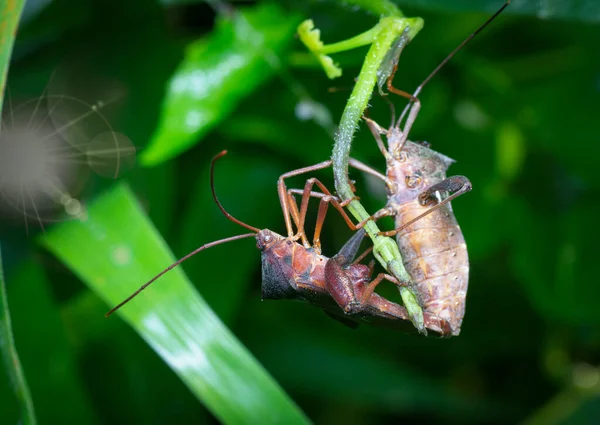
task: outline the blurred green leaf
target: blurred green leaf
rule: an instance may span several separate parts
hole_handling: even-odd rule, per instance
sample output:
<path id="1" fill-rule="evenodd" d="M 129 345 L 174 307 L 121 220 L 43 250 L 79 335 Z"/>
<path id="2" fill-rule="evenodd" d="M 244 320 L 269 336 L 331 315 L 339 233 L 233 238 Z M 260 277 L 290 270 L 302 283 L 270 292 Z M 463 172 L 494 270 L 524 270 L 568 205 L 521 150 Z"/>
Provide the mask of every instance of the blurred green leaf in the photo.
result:
<path id="1" fill-rule="evenodd" d="M 93 403 L 98 422 L 102 424 L 117 423 L 124 423 L 152 425 L 162 425 L 176 420 L 179 423 L 207 423 L 210 414 L 179 378 L 160 357 L 153 352 L 128 324 L 120 320 L 105 320 L 106 303 L 90 290 L 84 290 L 64 304 L 61 310 L 65 328 L 70 338 L 73 351 L 77 352 L 81 375 L 85 383 L 86 392 Z M 169 397 L 165 397 L 165 388 L 169 388 Z M 72 424 L 90 423 L 81 420 Z M 102 368 L 94 367 L 102 363 Z M 45 420 L 40 411 L 40 419 Z M 55 419 L 48 423 L 57 423 Z"/>
<path id="2" fill-rule="evenodd" d="M 82 424 L 92 424 L 97 423 L 79 372 L 76 353 L 65 327 L 59 304 L 54 300 L 50 285 L 39 262 L 31 259 L 11 273 L 11 283 L 7 290 L 11 300 L 13 329 L 22 364 L 29 377 L 28 381 L 35 404 L 37 417 L 41 423 Z M 66 400 L 70 400 L 72 406 L 64 411 L 55 408 Z"/>
<path id="3" fill-rule="evenodd" d="M 19 33 L 12 60 L 18 60 L 46 46 L 51 45 L 60 39 L 61 35 L 67 33 L 84 21 L 89 20 L 92 8 L 91 2 L 74 0 L 63 0 L 59 1 L 45 0 L 27 0 L 23 12 Z"/>
<path id="4" fill-rule="evenodd" d="M 539 1 L 535 2 L 530 0 L 512 0 L 508 10 L 509 14 L 530 15 L 543 19 L 553 18 L 596 22 L 600 21 L 600 4 L 595 0 L 560 0 Z M 338 0 L 338 4 L 358 6 L 379 14 L 398 14 L 394 3 L 401 8 L 408 6 L 439 11 L 466 12 L 480 12 L 493 13 L 503 4 L 503 0 L 455 0 L 451 1 L 445 0 L 393 0 L 392 2 L 382 1 L 356 0 Z M 175 5 L 197 3 L 204 0 L 160 0 L 163 5 Z"/>
<path id="5" fill-rule="evenodd" d="M 53 0 L 29 0 L 25 2 L 25 6 L 22 14 L 22 18 L 21 23 L 23 24 L 27 22 L 32 19 L 44 10 Z"/>
<path id="6" fill-rule="evenodd" d="M 299 20 L 297 15 L 286 14 L 278 5 L 267 3 L 251 9 L 245 9 L 228 18 L 220 16 L 212 35 L 207 39 L 201 39 L 189 45 L 185 57 L 169 83 L 158 128 L 141 156 L 141 162 L 146 165 L 154 165 L 172 158 L 200 141 L 205 134 L 230 113 L 244 97 L 251 93 L 276 71 L 273 63 L 293 38 L 295 28 Z"/>
<path id="7" fill-rule="evenodd" d="M 37 423 L 31 396 L 23 368 L 18 355 L 13 334 L 11 319 L 9 308 L 3 269 L 0 254 L 0 349 L 5 365 L 5 370 L 8 375 L 20 407 L 21 419 L 25 425 L 34 425 Z"/>
<path id="8" fill-rule="evenodd" d="M 353 347 L 349 340 L 320 341 L 318 345 L 312 341 L 313 336 L 302 331 L 294 338 L 289 338 L 279 341 L 270 341 L 271 345 L 266 344 L 260 347 L 261 358 L 272 368 L 274 374 L 306 394 L 317 393 L 322 396 L 344 403 L 375 406 L 379 409 L 392 412 L 423 411 L 436 412 L 440 415 L 452 410 L 454 417 L 470 418 L 485 417 L 486 410 L 492 407 L 476 397 L 449 390 L 440 380 L 435 380 L 420 371 L 415 370 L 407 362 L 374 354 L 367 347 Z M 294 368 L 277 360 L 282 357 L 288 359 L 301 359 Z M 325 370 L 316 369 L 314 365 L 323 362 L 332 365 Z M 358 378 L 362 381 L 360 387 L 352 383 Z M 326 320 L 325 315 L 318 315 L 319 320 Z M 338 327 L 339 332 L 352 333 Z M 320 313 L 314 309 L 313 314 Z"/>
<path id="9" fill-rule="evenodd" d="M 581 0 L 543 1 L 535 2 L 528 0 L 513 0 L 506 11 L 511 14 L 526 15 L 532 15 L 542 19 L 557 18 L 596 22 L 600 22 L 600 4 L 595 0 Z M 489 13 L 493 13 L 502 6 L 503 0 L 479 0 L 474 2 L 473 0 L 455 0 L 451 1 L 443 0 L 397 0 L 396 3 L 402 7 L 406 5 L 423 7 L 441 11 L 466 12 L 479 11 Z"/>
<path id="10" fill-rule="evenodd" d="M 271 94 L 267 97 L 258 91 L 243 101 L 225 122 L 216 129 L 216 133 L 227 140 L 226 147 L 230 147 L 232 143 L 240 142 L 244 145 L 251 143 L 296 160 L 293 166 L 300 167 L 320 162 L 331 154 L 331 140 L 336 129 L 331 112 L 321 100 L 301 98 L 286 84 L 279 80 L 272 80 L 265 89 Z M 326 96 L 326 101 L 332 101 L 332 96 L 326 92 L 327 79 L 318 79 L 311 88 L 311 94 Z M 287 143 L 292 135 L 301 136 L 302 149 L 298 149 L 298 143 Z M 339 98 L 342 108 L 344 99 L 342 94 Z M 231 150 L 232 157 L 237 153 Z"/>
<path id="11" fill-rule="evenodd" d="M 555 319 L 572 323 L 600 323 L 600 311 L 596 302 L 600 297 L 600 289 L 598 285 L 590 284 L 590 280 L 600 272 L 597 261 L 594 260 L 597 242 L 588 237 L 590 231 L 596 227 L 600 209 L 595 205 L 578 205 L 567 213 L 556 214 L 552 217 L 541 217 L 532 213 L 522 202 L 519 209 L 515 209 L 513 218 L 506 226 L 514 232 L 514 250 L 511 257 L 511 264 L 520 277 L 531 301 L 541 314 Z M 510 224 L 520 222 L 521 226 L 516 229 Z M 523 231 L 527 232 L 527 237 L 522 237 Z"/>
<path id="12" fill-rule="evenodd" d="M 249 353 L 218 319 L 191 285 L 179 267 L 163 277 L 159 283 L 143 293 L 120 311 L 120 315 L 139 333 L 180 377 L 197 397 L 222 421 L 227 424 L 248 423 L 306 423 L 307 419 Z M 174 259 L 164 242 L 140 209 L 132 194 L 126 187 L 118 186 L 99 199 L 90 207 L 86 218 L 61 224 L 52 229 L 42 240 L 43 244 L 67 264 L 78 276 L 111 305 L 115 305 L 165 265 L 172 263 Z"/>
<path id="13" fill-rule="evenodd" d="M 422 107 L 410 138 L 429 141 L 434 149 L 457 160 L 449 174 L 469 176 L 475 189 L 452 204 L 467 243 L 471 268 L 466 314 L 461 337 L 447 341 L 421 339 L 370 327 L 350 331 L 306 303 L 260 300 L 260 261 L 252 240 L 212 249 L 185 263 L 182 269 L 217 313 L 316 423 L 372 424 L 405 423 L 496 425 L 519 423 L 549 405 L 575 382 L 575 365 L 589 365 L 592 372 L 582 383 L 596 381 L 600 336 L 597 307 L 599 264 L 596 260 L 600 189 L 598 125 L 592 114 L 599 110 L 600 26 L 586 23 L 598 16 L 592 11 L 579 19 L 589 0 L 553 0 L 526 3 L 514 0 L 503 15 L 452 59 L 421 93 Z M 211 423 L 216 421 L 188 387 L 124 320 L 105 320 L 106 303 L 65 269 L 27 239 L 22 222 L 5 222 L 0 213 L 2 242 L 15 340 L 28 379 L 39 423 L 88 423 L 86 400 L 97 423 Z M 202 144 L 159 167 L 133 169 L 127 178 L 147 215 L 178 256 L 207 241 L 241 232 L 238 226 L 224 219 L 209 197 L 208 158 L 223 148 L 231 153 L 217 168 L 217 189 L 228 211 L 249 224 L 281 230 L 283 226 L 274 183 L 281 172 L 320 162 L 330 156 L 334 127 L 316 126 L 302 105 L 313 100 L 331 112 L 327 121 L 336 125 L 367 49 L 336 55 L 345 72 L 330 93 L 331 82 L 302 58 L 291 60 L 286 49 L 274 53 L 289 67 L 220 112 L 222 102 L 213 105 L 219 118 L 209 133 L 198 132 Z M 157 127 L 168 82 L 184 57 L 185 46 L 203 36 L 207 45 L 224 32 L 236 33 L 234 21 L 225 22 L 227 13 L 215 23 L 213 9 L 231 10 L 228 5 L 252 14 L 270 1 L 129 0 L 57 0 L 20 28 L 13 51 L 9 83 L 13 106 L 42 94 L 49 80 L 48 94 L 72 96 L 90 103 L 118 98 L 102 111 L 114 129 L 127 135 L 137 147 L 144 147 Z M 392 0 L 409 16 L 423 16 L 426 27 L 404 52 L 395 86 L 411 92 L 454 48 L 504 1 Z M 376 18 L 353 6 L 357 1 L 277 1 L 285 11 L 313 19 L 330 41 L 343 40 L 374 25 Z M 571 425 L 598 423 L 598 398 L 582 403 L 581 398 L 550 411 L 549 419 Z M 369 131 L 361 123 L 351 155 L 384 172 L 385 163 Z M 146 249 L 139 249 L 135 259 L 145 266 L 139 276 L 124 266 L 120 283 L 132 290 L 173 258 L 146 257 Z M 351 233 L 335 212 L 328 213 L 322 245 L 327 256 L 335 253 Z M 355 171 L 357 193 L 373 212 L 385 203 L 385 185 L 366 181 Z M 0 370 L 0 423 L 15 423 L 20 412 L 4 373 Z M 68 231 L 93 268 L 99 259 L 110 259 L 102 242 L 86 243 L 88 232 Z M 385 127 L 390 123 L 390 108 L 379 96 L 372 96 L 369 114 Z M 67 391 L 81 391 L 82 398 L 63 396 L 78 407 L 48 411 Z M 163 294 L 177 285 L 165 278 L 148 291 Z M 117 217 L 115 241 L 131 234 Z M 397 300 L 395 288 L 382 285 L 381 294 Z M 97 194 L 107 187 L 94 182 L 85 190 Z M 331 169 L 315 174 L 330 186 Z M 389 95 L 399 114 L 405 100 Z M 310 204 L 309 215 L 312 230 L 318 206 Z M 206 335 L 203 328 L 195 327 L 190 341 Z M 11 126 L 7 98 L 3 126 Z M 298 39 L 290 41 L 295 51 L 305 52 Z M 44 274 L 27 270 L 33 263 L 43 267 Z M 545 6 L 554 19 L 539 19 Z M 202 60 L 205 71 L 216 65 Z M 244 393 L 232 398 L 244 404 Z M 143 302 L 148 293 L 126 308 Z"/>

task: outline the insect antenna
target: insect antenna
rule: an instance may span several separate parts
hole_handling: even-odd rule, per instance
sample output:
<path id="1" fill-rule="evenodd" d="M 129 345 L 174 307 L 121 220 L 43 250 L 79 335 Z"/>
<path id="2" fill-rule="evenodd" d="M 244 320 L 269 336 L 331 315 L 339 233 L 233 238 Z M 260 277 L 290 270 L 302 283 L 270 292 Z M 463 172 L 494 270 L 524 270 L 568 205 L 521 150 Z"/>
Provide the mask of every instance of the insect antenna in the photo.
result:
<path id="1" fill-rule="evenodd" d="M 459 51 L 470 41 L 491 23 L 511 2 L 511 0 L 506 0 L 504 4 L 489 18 L 477 29 L 466 38 L 442 61 L 425 79 L 416 89 L 412 95 L 411 99 L 403 111 L 397 123 L 397 127 L 400 124 L 413 103 L 424 87 L 440 70 L 443 66 L 447 64 L 455 55 Z"/>
<path id="2" fill-rule="evenodd" d="M 255 233 L 250 233 L 248 234 L 238 235 L 209 243 L 202 246 L 181 258 L 169 266 L 143 285 L 137 290 L 124 300 L 105 314 L 105 317 L 108 317 L 134 298 L 151 284 L 163 275 L 191 257 L 204 250 L 212 247 L 221 244 L 240 239 L 255 236 Z"/>
<path id="3" fill-rule="evenodd" d="M 217 197 L 214 185 L 214 165 L 217 159 L 225 155 L 227 152 L 226 150 L 221 152 L 212 159 L 211 166 L 210 178 L 213 197 L 219 208 L 228 219 L 254 232 L 230 237 L 211 242 L 201 246 L 178 260 L 166 268 L 143 285 L 137 290 L 124 300 L 105 314 L 105 317 L 108 317 L 134 298 L 151 284 L 166 273 L 193 256 L 202 251 L 211 247 L 236 240 L 255 236 L 255 234 L 259 232 L 259 229 L 250 226 L 236 219 L 224 210 Z"/>
<path id="4" fill-rule="evenodd" d="M 224 209 L 218 198 L 216 194 L 214 183 L 214 165 L 217 160 L 227 154 L 227 150 L 223 150 L 212 159 L 211 166 L 210 177 L 211 187 L 213 198 L 218 207 L 225 216 L 229 220 L 250 230 L 256 233 L 260 232 L 260 229 L 256 228 L 245 223 L 234 217 Z"/>

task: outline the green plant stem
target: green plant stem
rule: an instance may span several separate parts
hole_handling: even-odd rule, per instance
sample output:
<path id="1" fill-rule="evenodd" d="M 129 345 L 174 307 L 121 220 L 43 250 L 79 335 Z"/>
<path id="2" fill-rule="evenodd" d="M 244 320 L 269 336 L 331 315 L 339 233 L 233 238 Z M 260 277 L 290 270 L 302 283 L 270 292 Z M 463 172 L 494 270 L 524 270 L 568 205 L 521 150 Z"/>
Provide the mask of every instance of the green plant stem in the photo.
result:
<path id="1" fill-rule="evenodd" d="M 31 396 L 15 345 L 10 315 L 1 259 L 1 251 L 0 253 L 0 350 L 5 360 L 6 370 L 8 374 L 18 401 L 20 406 L 22 423 L 26 425 L 34 425 L 37 423 Z"/>
<path id="2" fill-rule="evenodd" d="M 320 52 L 327 55 L 340 52 L 346 51 L 373 43 L 374 39 L 375 41 L 380 30 L 380 25 L 378 24 L 373 28 L 354 37 L 335 43 L 328 44 L 323 46 L 320 50 Z"/>
<path id="3" fill-rule="evenodd" d="M 384 17 L 374 29 L 372 44 L 369 50 L 353 91 L 344 110 L 336 136 L 332 155 L 335 185 L 337 193 L 344 201 L 352 199 L 354 195 L 349 183 L 348 172 L 348 162 L 354 133 L 370 98 L 377 81 L 378 73 L 385 58 L 392 45 L 403 33 L 408 27 L 407 41 L 413 38 L 421 28 L 423 23 L 420 18 L 411 19 Z M 388 237 L 379 236 L 380 231 L 374 220 L 369 220 L 364 226 L 367 233 L 372 240 L 374 245 L 373 253 L 377 260 L 399 281 L 411 284 L 412 280 L 405 268 L 397 245 L 394 240 Z M 400 291 L 404 303 L 415 325 L 420 331 L 424 332 L 423 318 L 421 309 L 415 295 L 410 289 L 403 287 Z M 358 200 L 354 200 L 349 203 L 348 208 L 352 215 L 359 221 L 367 220 L 370 215 Z M 355 38 L 354 42 L 361 41 L 364 34 Z"/>

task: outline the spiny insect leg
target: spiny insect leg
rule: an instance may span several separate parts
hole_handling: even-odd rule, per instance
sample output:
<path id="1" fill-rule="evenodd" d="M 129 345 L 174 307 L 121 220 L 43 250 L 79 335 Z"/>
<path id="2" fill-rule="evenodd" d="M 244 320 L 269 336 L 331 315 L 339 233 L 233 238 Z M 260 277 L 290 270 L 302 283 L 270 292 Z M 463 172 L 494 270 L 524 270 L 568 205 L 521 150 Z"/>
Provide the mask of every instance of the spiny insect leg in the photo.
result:
<path id="1" fill-rule="evenodd" d="M 299 239 L 302 233 L 299 228 L 296 236 L 294 234 L 292 226 L 288 201 L 287 189 L 284 180 L 287 178 L 310 172 L 329 167 L 332 163 L 332 161 L 328 160 L 312 166 L 306 167 L 288 172 L 280 176 L 278 180 L 278 194 L 280 199 L 287 231 L 289 237 L 295 240 Z"/>
<path id="2" fill-rule="evenodd" d="M 289 210 L 292 218 L 299 234 L 302 240 L 303 247 L 309 248 L 310 245 L 306 236 L 306 232 L 304 226 L 304 220 L 300 216 L 298 205 L 295 198 L 290 190 L 287 191 L 287 201 Z"/>
<path id="3" fill-rule="evenodd" d="M 324 196 L 321 197 L 318 214 L 313 243 L 314 246 L 319 246 L 319 240 L 322 227 L 328 207 L 330 202 L 340 213 L 351 230 L 358 230 L 345 211 L 344 207 L 355 198 L 342 202 L 328 190 L 324 184 L 315 178 L 311 178 L 306 181 L 300 213 L 302 220 L 306 216 L 310 194 L 314 185 L 318 186 Z"/>
<path id="4" fill-rule="evenodd" d="M 320 198 L 320 200 L 312 246 L 320 255 L 321 252 L 320 235 L 327 211 L 329 202 L 333 199 L 340 200 L 336 197 L 319 192 L 312 192 L 309 186 L 302 190 L 298 189 L 288 189 L 287 193 L 290 210 L 293 219 L 299 230 L 302 229 L 302 236 L 303 243 L 306 248 L 310 248 L 311 246 L 308 242 L 305 233 L 304 225 L 306 216 L 306 210 L 308 208 L 303 206 L 307 205 L 310 197 Z M 301 212 L 299 212 L 297 204 L 294 195 L 301 194 L 302 196 Z"/>
<path id="5" fill-rule="evenodd" d="M 333 161 L 329 160 L 311 166 L 302 168 L 288 172 L 280 176 L 278 180 L 278 193 L 283 212 L 286 228 L 288 233 L 288 237 L 292 238 L 296 240 L 302 237 L 302 232 L 300 228 L 294 236 L 294 231 L 292 225 L 292 218 L 290 209 L 289 200 L 287 193 L 287 189 L 284 180 L 291 177 L 330 167 Z M 349 165 L 361 171 L 365 172 L 385 181 L 386 180 L 385 176 L 372 168 L 361 162 L 351 158 L 349 161 Z M 344 207 L 347 203 L 343 205 Z"/>
<path id="6" fill-rule="evenodd" d="M 378 284 L 382 282 L 384 279 L 389 281 L 400 287 L 406 285 L 401 283 L 394 277 L 388 274 L 380 273 L 369 283 L 365 286 L 359 286 L 359 296 L 358 301 L 362 309 L 368 303 L 374 291 Z"/>

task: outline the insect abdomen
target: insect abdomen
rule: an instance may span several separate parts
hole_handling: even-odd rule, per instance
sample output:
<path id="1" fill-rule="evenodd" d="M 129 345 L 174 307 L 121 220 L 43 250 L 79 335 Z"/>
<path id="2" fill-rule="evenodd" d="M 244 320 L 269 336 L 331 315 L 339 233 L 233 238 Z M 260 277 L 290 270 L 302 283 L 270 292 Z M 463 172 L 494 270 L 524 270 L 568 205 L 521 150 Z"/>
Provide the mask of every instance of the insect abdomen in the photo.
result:
<path id="1" fill-rule="evenodd" d="M 411 276 L 423 303 L 423 308 L 449 322 L 452 330 L 452 335 L 458 335 L 464 315 L 468 281 L 469 267 L 467 250 L 464 238 L 455 218 L 450 205 L 446 205 L 414 223 L 397 235 L 397 241 L 403 256 L 404 265 Z M 420 206 L 419 201 L 415 200 L 407 204 L 401 206 L 397 209 L 396 226 L 400 227 L 423 212 L 427 207 Z"/>

